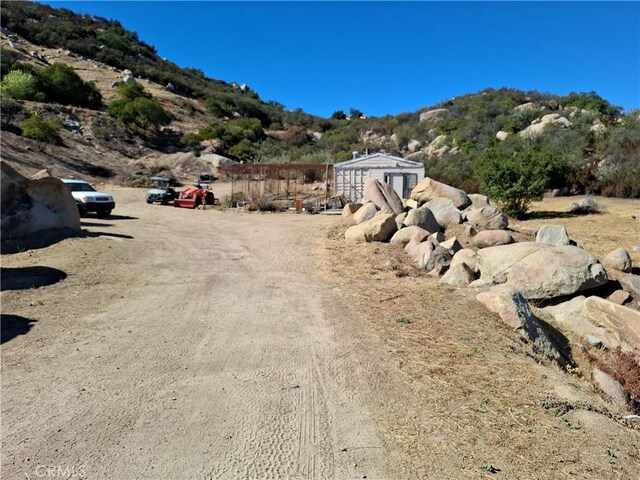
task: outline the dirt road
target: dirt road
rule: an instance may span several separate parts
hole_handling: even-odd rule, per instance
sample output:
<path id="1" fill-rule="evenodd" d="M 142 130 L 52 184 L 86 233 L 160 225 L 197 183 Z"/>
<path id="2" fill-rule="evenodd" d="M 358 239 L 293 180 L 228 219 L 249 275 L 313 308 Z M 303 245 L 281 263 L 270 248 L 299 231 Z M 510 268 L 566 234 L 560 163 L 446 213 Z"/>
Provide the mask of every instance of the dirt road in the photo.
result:
<path id="1" fill-rule="evenodd" d="M 448 288 L 411 265 L 402 249 L 389 244 L 346 244 L 335 217 L 188 210 L 145 204 L 143 190 L 115 189 L 118 207 L 110 219 L 84 218 L 83 225 L 95 237 L 67 239 L 50 247 L 2 256 L 2 478 L 179 479 L 452 479 L 505 478 L 526 480 L 607 478 L 628 480 L 640 478 L 640 425 L 620 419 L 625 412 L 598 394 L 586 369 L 567 373 L 541 360 L 517 335 L 479 305 L 473 292 Z"/>
<path id="2" fill-rule="evenodd" d="M 67 277 L 58 283 L 29 290 L 4 290 L 2 312 L 24 334 L 2 339 L 2 478 L 41 478 L 46 471 L 62 478 L 215 478 L 388 478 L 399 456 L 384 444 L 361 399 L 366 396 L 351 349 L 359 348 L 357 336 L 337 339 L 333 326 L 346 312 L 333 302 L 330 289 L 315 276 L 311 254 L 317 233 L 333 220 L 324 216 L 251 214 L 185 210 L 144 204 L 141 190 L 117 190 L 118 205 L 111 219 L 84 219 L 85 229 L 103 235 L 97 238 L 67 240 L 46 249 L 6 256 L 2 261 L 13 277 L 27 276 L 34 265 L 61 270 Z"/>

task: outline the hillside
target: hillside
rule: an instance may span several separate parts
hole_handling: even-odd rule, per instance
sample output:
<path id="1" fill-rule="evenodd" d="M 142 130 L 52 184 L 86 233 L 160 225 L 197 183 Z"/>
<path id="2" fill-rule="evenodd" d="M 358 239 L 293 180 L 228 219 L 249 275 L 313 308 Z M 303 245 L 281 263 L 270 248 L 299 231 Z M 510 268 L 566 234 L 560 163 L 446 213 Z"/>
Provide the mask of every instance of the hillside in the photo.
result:
<path id="1" fill-rule="evenodd" d="M 640 197 L 640 187 L 634 179 L 640 177 L 640 118 L 637 112 L 624 112 L 593 92 L 565 95 L 501 88 L 467 94 L 411 113 L 370 118 L 353 108 L 349 115 L 337 110 L 328 120 L 298 110 L 290 111 L 276 101 L 265 102 L 248 86 L 208 78 L 199 70 L 182 68 L 158 56 L 154 47 L 139 40 L 136 34 L 127 31 L 117 22 L 29 2 L 10 2 L 2 8 L 2 78 L 13 70 L 43 69 L 58 62 L 71 66 L 84 81 L 94 84 L 102 96 L 101 106 L 94 109 L 64 105 L 54 101 L 17 100 L 24 108 L 10 119 L 3 115 L 3 158 L 27 171 L 46 167 L 60 172 L 107 178 L 125 184 L 135 172 L 147 174 L 165 170 L 182 177 L 191 171 L 206 168 L 195 156 L 205 150 L 246 162 L 297 162 L 314 163 L 335 162 L 350 159 L 353 151 L 382 151 L 425 163 L 427 174 L 469 191 L 482 191 L 483 158 L 490 154 L 516 155 L 533 150 L 547 158 L 548 187 L 579 193 L 596 193 L 613 196 Z M 108 113 L 109 107 L 119 100 L 119 90 L 113 86 L 125 77 L 140 84 L 148 96 L 168 113 L 171 123 L 160 128 L 133 128 Z M 64 126 L 59 141 L 42 152 L 21 134 L 20 123 L 33 113 L 56 118 Z"/>

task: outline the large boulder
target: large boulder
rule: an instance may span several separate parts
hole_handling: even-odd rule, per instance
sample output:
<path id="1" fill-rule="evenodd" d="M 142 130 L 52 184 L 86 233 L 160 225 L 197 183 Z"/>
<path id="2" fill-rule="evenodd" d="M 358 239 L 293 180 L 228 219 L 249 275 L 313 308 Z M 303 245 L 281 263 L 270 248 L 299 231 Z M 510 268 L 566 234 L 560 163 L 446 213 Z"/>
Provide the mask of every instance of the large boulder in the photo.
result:
<path id="1" fill-rule="evenodd" d="M 482 208 L 490 205 L 490 202 L 488 197 L 484 195 L 478 194 L 468 194 L 468 197 L 472 203 L 473 204 L 469 207 L 472 208 Z"/>
<path id="2" fill-rule="evenodd" d="M 375 204 L 382 212 L 393 213 L 397 215 L 403 212 L 404 208 L 402 201 L 391 186 L 376 179 L 370 179 L 365 182 L 363 195 L 365 202 L 369 201 Z"/>
<path id="3" fill-rule="evenodd" d="M 478 266 L 482 280 L 493 280 L 510 285 L 519 290 L 526 299 L 543 299 L 569 295 L 602 285 L 608 281 L 604 268 L 592 254 L 575 246 L 555 246 L 530 242 L 521 242 L 512 244 L 487 248 L 478 251 Z"/>
<path id="4" fill-rule="evenodd" d="M 451 200 L 447 198 L 437 197 L 425 203 L 425 205 L 431 210 L 440 226 L 444 228 L 450 225 L 460 224 L 462 221 L 462 217 L 460 211 L 456 208 Z"/>
<path id="5" fill-rule="evenodd" d="M 502 230 L 485 230 L 478 233 L 474 236 L 472 241 L 474 246 L 480 249 L 510 244 L 514 242 L 512 235 L 508 231 Z"/>
<path id="6" fill-rule="evenodd" d="M 463 209 L 471 205 L 471 201 L 465 192 L 453 187 L 427 177 L 417 184 L 411 192 L 410 197 L 422 204 L 427 202 L 435 198 L 442 197 L 450 199 L 456 208 Z"/>
<path id="7" fill-rule="evenodd" d="M 453 256 L 451 264 L 452 268 L 458 265 L 466 265 L 472 272 L 476 273 L 478 272 L 477 263 L 477 252 L 472 249 L 466 248 L 459 251 Z"/>
<path id="8" fill-rule="evenodd" d="M 431 233 L 417 226 L 410 226 L 401 229 L 396 232 L 393 236 L 390 241 L 391 244 L 398 244 L 403 246 L 407 245 L 414 237 L 418 236 L 418 243 L 424 241 Z"/>
<path id="9" fill-rule="evenodd" d="M 499 315 L 503 322 L 521 334 L 524 338 L 532 343 L 535 350 L 563 366 L 573 363 L 570 354 L 566 338 L 533 314 L 527 301 L 521 293 L 512 287 L 504 285 L 497 285 L 484 292 L 479 293 L 475 298 L 490 311 Z"/>
<path id="10" fill-rule="evenodd" d="M 480 208 L 469 208 L 465 213 L 467 222 L 482 230 L 502 230 L 508 227 L 508 219 L 498 208 L 488 205 Z"/>
<path id="11" fill-rule="evenodd" d="M 370 242 L 374 241 L 383 242 L 389 240 L 396 231 L 397 227 L 395 220 L 395 215 L 391 213 L 380 212 L 371 219 L 367 221 L 351 227 L 346 230 L 345 235 L 345 239 L 353 241 L 359 241 Z"/>
<path id="12" fill-rule="evenodd" d="M 546 307 L 540 310 L 550 315 L 560 327 L 572 332 L 583 339 L 594 338 L 598 339 L 604 347 L 611 349 L 620 348 L 624 351 L 630 351 L 640 349 L 640 312 L 594 296 L 588 297 L 580 296 L 557 305 Z"/>
<path id="13" fill-rule="evenodd" d="M 48 176 L 34 180 L 29 179 L 19 173 L 5 162 L 0 162 L 1 195 L 1 227 L 3 240 L 20 238 L 30 236 L 40 231 L 54 229 L 59 230 L 68 229 L 79 232 L 81 228 L 78 208 L 69 190 L 60 179 Z"/>
<path id="14" fill-rule="evenodd" d="M 352 224 L 356 223 L 354 219 L 354 215 L 360 208 L 363 205 L 359 203 L 349 203 L 344 206 L 342 213 L 342 218 L 345 223 Z"/>
<path id="15" fill-rule="evenodd" d="M 443 108 L 439 108 L 441 109 L 435 109 L 428 111 L 422 112 L 419 117 L 419 121 L 422 123 L 423 122 L 427 122 L 432 119 L 447 112 L 447 110 Z"/>
<path id="16" fill-rule="evenodd" d="M 617 248 L 608 254 L 603 260 L 603 264 L 606 268 L 623 272 L 628 273 L 632 272 L 632 260 L 629 254 L 625 249 L 621 248 Z"/>
<path id="17" fill-rule="evenodd" d="M 633 296 L 636 301 L 640 301 L 640 276 L 634 275 L 629 276 L 618 279 L 623 290 L 629 293 Z"/>
<path id="18" fill-rule="evenodd" d="M 441 283 L 453 286 L 468 286 L 471 282 L 475 280 L 475 273 L 464 263 L 460 263 L 456 265 L 450 265 L 450 267 L 440 280 Z"/>
<path id="19" fill-rule="evenodd" d="M 353 215 L 353 220 L 356 224 L 360 224 L 367 221 L 371 219 L 376 215 L 378 211 L 376 206 L 373 202 L 368 202 L 361 206 Z"/>
<path id="20" fill-rule="evenodd" d="M 564 245 L 570 245 L 571 241 L 565 227 L 561 225 L 544 225 L 536 232 L 536 242 L 559 246 Z"/>
<path id="21" fill-rule="evenodd" d="M 418 236 L 414 236 L 405 246 L 405 251 L 409 256 L 412 260 L 418 263 L 424 263 L 423 258 L 428 259 L 435 247 L 433 243 L 429 241 L 424 241 Z"/>
<path id="22" fill-rule="evenodd" d="M 440 230 L 440 226 L 435 217 L 429 208 L 425 206 L 421 207 L 416 209 L 412 209 L 408 212 L 404 222 L 404 226 L 417 226 L 426 230 L 433 234 Z"/>

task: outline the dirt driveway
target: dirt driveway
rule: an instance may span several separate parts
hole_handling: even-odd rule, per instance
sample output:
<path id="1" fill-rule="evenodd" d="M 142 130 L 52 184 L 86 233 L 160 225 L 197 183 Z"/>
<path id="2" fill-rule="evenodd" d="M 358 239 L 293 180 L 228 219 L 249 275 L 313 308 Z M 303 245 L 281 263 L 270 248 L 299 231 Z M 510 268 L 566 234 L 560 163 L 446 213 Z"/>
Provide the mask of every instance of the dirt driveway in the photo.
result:
<path id="1" fill-rule="evenodd" d="M 597 395 L 586 371 L 569 374 L 543 362 L 520 339 L 474 301 L 473 293 L 448 288 L 409 265 L 405 254 L 388 244 L 346 245 L 335 217 L 190 210 L 144 204 L 144 191 L 117 188 L 115 216 L 105 220 L 86 218 L 82 224 L 96 237 L 67 239 L 50 247 L 2 256 L 2 478 L 181 479 L 390 479 L 531 479 L 598 478 L 636 479 L 640 474 L 640 429 L 619 419 L 623 412 Z"/>
<path id="2" fill-rule="evenodd" d="M 141 190 L 116 190 L 118 205 L 111 219 L 84 218 L 85 229 L 103 235 L 98 238 L 70 239 L 48 248 L 3 257 L 3 266 L 13 277 L 2 294 L 3 324 L 12 328 L 2 347 L 2 402 L 3 478 L 38 478 L 48 471 L 90 478 L 381 478 L 387 476 L 396 455 L 387 449 L 362 404 L 357 367 L 349 353 L 357 339 L 338 339 L 331 325 L 344 313 L 331 299 L 331 290 L 314 275 L 311 254 L 317 233 L 334 220 L 323 216 L 251 214 L 185 210 L 144 204 Z M 67 277 L 58 283 L 24 291 L 15 278 L 42 280 L 29 267 L 40 266 Z"/>

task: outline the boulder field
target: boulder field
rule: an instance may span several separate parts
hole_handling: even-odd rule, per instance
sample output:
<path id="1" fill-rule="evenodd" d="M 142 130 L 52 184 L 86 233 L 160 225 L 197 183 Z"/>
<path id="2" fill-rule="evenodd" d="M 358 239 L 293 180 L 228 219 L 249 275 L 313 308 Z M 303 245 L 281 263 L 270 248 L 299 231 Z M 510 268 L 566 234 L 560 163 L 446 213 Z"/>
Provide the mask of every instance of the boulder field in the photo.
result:
<path id="1" fill-rule="evenodd" d="M 631 257 L 624 249 L 618 248 L 606 256 L 602 262 L 571 239 L 563 225 L 545 225 L 530 234 L 530 241 L 517 241 L 524 236 L 508 229 L 509 219 L 486 196 L 471 194 L 427 177 L 412 190 L 409 199 L 403 200 L 389 187 L 371 179 L 365 185 L 363 205 L 345 205 L 343 219 L 350 225 L 344 236 L 349 241 L 388 242 L 403 249 L 416 268 L 428 271 L 431 276 L 440 277 L 440 283 L 456 288 L 476 289 L 476 297 L 489 311 L 496 313 L 507 326 L 515 330 L 542 355 L 564 368 L 574 365 L 568 338 L 583 342 L 593 348 L 618 349 L 640 356 L 640 276 L 634 275 Z M 529 301 L 535 301 L 535 305 L 552 304 L 543 308 L 530 307 Z"/>

